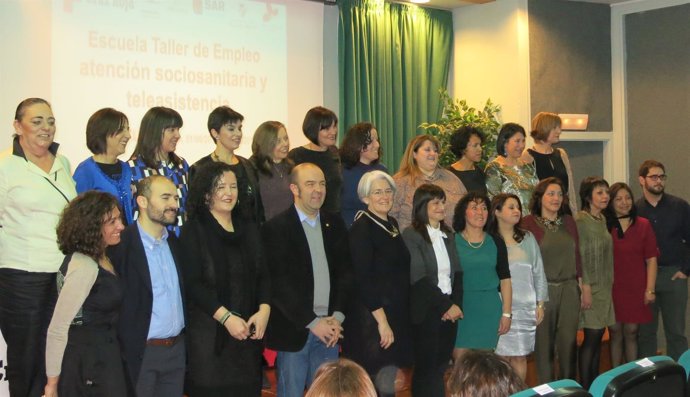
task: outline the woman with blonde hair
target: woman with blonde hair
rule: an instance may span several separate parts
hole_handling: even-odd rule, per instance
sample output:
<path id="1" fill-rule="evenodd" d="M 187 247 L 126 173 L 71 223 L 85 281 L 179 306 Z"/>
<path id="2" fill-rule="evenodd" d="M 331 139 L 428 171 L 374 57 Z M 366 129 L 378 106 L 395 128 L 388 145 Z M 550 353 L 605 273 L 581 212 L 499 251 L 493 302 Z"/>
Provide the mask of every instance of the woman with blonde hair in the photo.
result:
<path id="1" fill-rule="evenodd" d="M 441 187 L 445 194 L 445 222 L 448 226 L 452 224 L 455 206 L 468 191 L 459 178 L 449 171 L 439 166 L 440 144 L 437 139 L 429 135 L 419 135 L 410 141 L 402 158 L 399 170 L 393 177 L 397 187 L 390 215 L 397 219 L 401 230 L 406 228 L 412 223 L 412 204 L 415 191 L 421 185 L 427 183 Z"/>
<path id="2" fill-rule="evenodd" d="M 533 163 L 536 169 L 538 179 L 542 180 L 549 177 L 557 177 L 562 181 L 569 199 L 570 210 L 573 214 L 577 213 L 577 200 L 572 170 L 567 152 L 564 149 L 552 147 L 560 142 L 562 120 L 558 114 L 547 112 L 538 112 L 532 120 L 532 129 L 529 134 L 534 140 L 534 145 L 530 148 L 524 151 L 522 155 L 522 160 L 527 163 Z"/>
<path id="3" fill-rule="evenodd" d="M 339 360 L 327 362 L 320 366 L 315 375 L 314 381 L 304 397 L 375 397 L 377 396 L 374 386 L 363 368 L 353 361 L 346 359 L 337 359 Z"/>

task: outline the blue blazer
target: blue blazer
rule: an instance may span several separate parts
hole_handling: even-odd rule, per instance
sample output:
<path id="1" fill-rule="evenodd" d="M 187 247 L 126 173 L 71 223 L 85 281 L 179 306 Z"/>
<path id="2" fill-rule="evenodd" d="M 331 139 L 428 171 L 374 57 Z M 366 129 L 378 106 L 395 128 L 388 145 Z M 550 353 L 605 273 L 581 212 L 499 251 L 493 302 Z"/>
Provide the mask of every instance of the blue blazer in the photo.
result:
<path id="1" fill-rule="evenodd" d="M 108 248 L 108 255 L 121 281 L 124 291 L 120 312 L 118 333 L 126 369 L 132 385 L 136 385 L 141 367 L 146 346 L 152 311 L 153 298 L 151 278 L 146 255 L 137 224 L 135 223 L 128 226 L 121 234 L 121 240 L 119 244 Z M 183 277 L 179 255 L 178 240 L 174 233 L 169 233 L 167 241 L 174 259 L 178 277 L 183 306 L 186 304 Z M 186 318 L 187 310 L 183 308 L 183 312 Z"/>

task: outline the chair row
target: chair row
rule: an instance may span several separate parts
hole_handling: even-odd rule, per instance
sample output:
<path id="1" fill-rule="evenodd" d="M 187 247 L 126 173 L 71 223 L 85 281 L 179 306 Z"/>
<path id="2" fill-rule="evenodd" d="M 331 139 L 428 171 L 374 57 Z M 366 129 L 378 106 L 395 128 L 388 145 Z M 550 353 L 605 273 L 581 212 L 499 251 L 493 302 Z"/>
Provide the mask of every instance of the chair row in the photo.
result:
<path id="1" fill-rule="evenodd" d="M 690 385 L 688 384 L 690 371 L 690 349 L 676 361 L 667 356 L 654 356 L 628 363 L 612 369 L 598 376 L 592 384 L 589 391 L 585 390 L 576 381 L 567 379 L 556 381 L 534 387 L 512 395 L 511 397 L 562 397 L 567 396 L 576 397 L 690 397 Z"/>

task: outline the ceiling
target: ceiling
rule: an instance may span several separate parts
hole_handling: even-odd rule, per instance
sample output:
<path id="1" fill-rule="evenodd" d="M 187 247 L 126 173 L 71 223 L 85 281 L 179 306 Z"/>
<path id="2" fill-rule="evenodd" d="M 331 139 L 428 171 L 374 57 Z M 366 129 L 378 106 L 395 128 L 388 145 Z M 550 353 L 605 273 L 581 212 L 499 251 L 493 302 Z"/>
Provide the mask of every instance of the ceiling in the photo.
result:
<path id="1" fill-rule="evenodd" d="M 423 6 L 444 9 L 448 9 L 448 10 L 464 6 L 471 5 L 480 1 L 451 0 L 431 0 L 427 3 Z M 612 4 L 621 3 L 628 0 L 569 0 L 572 1 L 578 1 L 594 3 L 607 4 Z M 395 0 L 401 2 L 406 2 L 403 0 Z"/>

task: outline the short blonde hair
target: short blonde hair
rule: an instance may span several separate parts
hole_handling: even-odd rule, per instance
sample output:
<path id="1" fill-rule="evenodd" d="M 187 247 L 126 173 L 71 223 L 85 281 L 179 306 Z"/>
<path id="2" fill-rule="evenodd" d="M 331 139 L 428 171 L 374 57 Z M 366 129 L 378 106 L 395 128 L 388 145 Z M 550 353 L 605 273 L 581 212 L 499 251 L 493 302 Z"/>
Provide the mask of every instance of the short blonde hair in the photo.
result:
<path id="1" fill-rule="evenodd" d="M 330 361 L 321 365 L 315 375 L 315 379 L 304 397 L 377 397 L 377 393 L 371 380 L 363 368 L 355 362 L 348 359 L 341 358 L 335 361 Z"/>

